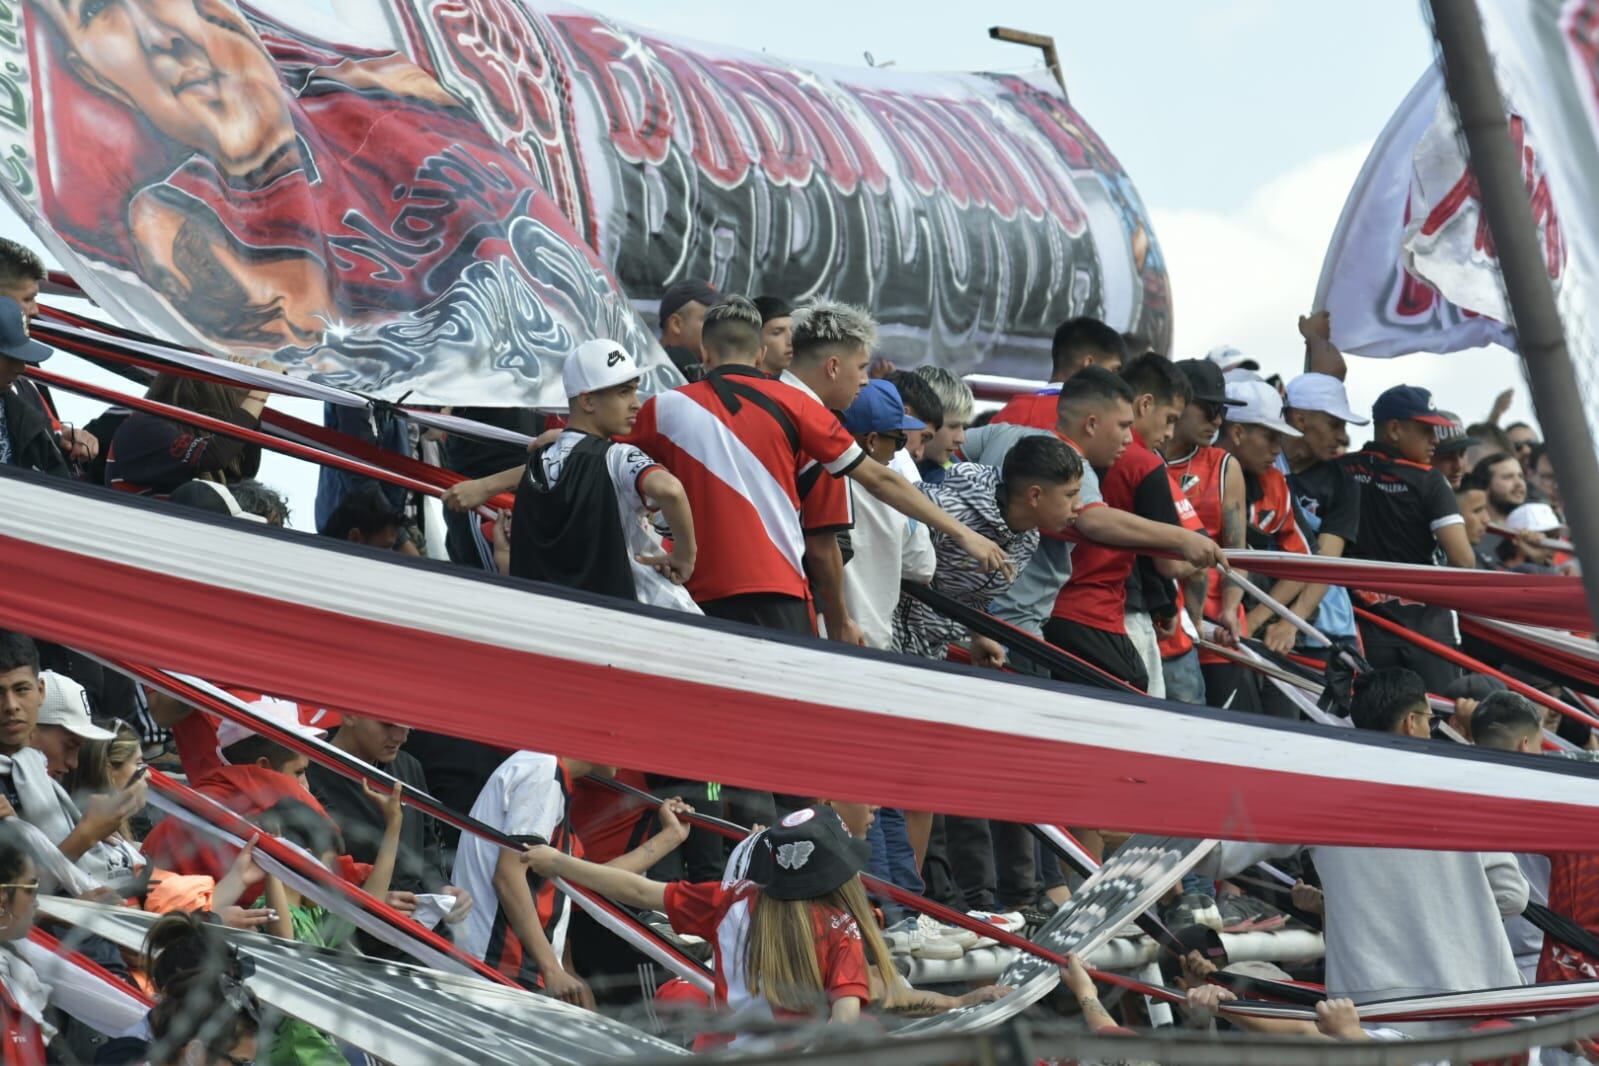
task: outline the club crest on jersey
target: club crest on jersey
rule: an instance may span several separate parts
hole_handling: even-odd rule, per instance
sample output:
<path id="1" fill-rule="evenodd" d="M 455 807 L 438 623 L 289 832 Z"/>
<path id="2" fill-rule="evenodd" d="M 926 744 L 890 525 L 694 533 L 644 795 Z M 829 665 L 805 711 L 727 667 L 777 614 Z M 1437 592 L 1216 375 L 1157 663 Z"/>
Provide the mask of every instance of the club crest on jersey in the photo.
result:
<path id="1" fill-rule="evenodd" d="M 1275 509 L 1258 510 L 1255 524 L 1257 528 L 1264 530 L 1270 527 L 1276 514 Z"/>
<path id="2" fill-rule="evenodd" d="M 1201 480 L 1199 475 L 1189 473 L 1186 473 L 1181 476 L 1180 484 L 1181 490 L 1185 496 L 1200 484 Z"/>
<path id="3" fill-rule="evenodd" d="M 777 850 L 776 859 L 777 863 L 785 869 L 798 870 L 804 866 L 815 849 L 815 843 L 808 841 L 799 841 L 781 845 Z"/>

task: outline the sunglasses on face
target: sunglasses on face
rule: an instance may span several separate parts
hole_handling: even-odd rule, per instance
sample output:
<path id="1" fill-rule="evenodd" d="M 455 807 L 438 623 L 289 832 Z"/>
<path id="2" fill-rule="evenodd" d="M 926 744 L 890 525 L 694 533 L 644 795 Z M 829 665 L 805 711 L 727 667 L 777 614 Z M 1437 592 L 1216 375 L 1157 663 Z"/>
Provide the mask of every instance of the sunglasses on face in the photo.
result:
<path id="1" fill-rule="evenodd" d="M 894 443 L 895 449 L 900 450 L 906 447 L 909 439 L 906 433 L 901 432 L 896 434 L 882 433 L 878 435 Z"/>
<path id="2" fill-rule="evenodd" d="M 1216 401 L 1197 401 L 1203 411 L 1208 419 L 1213 421 L 1222 418 L 1226 410 L 1226 404 Z"/>

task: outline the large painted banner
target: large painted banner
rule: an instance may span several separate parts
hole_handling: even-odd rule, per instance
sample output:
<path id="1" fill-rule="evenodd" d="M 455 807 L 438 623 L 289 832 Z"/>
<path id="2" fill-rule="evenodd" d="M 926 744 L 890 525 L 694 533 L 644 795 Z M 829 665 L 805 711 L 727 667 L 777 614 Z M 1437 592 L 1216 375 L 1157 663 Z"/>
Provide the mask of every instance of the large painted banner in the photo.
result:
<path id="1" fill-rule="evenodd" d="M 678 380 L 640 315 L 673 280 L 705 276 L 722 292 L 844 299 L 870 306 L 884 323 L 887 353 L 900 361 L 1040 370 L 1052 328 L 1068 315 L 1088 313 L 1167 345 L 1171 311 L 1163 263 L 1143 208 L 1119 163 L 1051 82 L 1004 75 L 918 75 L 815 68 L 643 32 L 576 9 L 532 9 L 520 0 L 332 0 L 275 0 L 256 9 L 227 0 L 27 0 L 0 9 L 0 190 L 90 294 L 119 321 L 211 352 L 393 399 L 410 392 L 414 402 L 563 406 L 558 369 L 565 352 L 594 335 L 623 340 L 650 370 L 650 389 Z"/>

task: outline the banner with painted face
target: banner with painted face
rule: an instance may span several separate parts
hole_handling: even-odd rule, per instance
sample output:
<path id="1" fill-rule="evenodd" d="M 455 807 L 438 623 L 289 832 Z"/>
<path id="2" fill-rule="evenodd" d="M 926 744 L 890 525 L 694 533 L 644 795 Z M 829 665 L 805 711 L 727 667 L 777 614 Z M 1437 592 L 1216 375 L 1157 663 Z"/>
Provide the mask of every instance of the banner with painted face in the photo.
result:
<path id="1" fill-rule="evenodd" d="M 595 335 L 615 338 L 640 355 L 659 385 L 678 380 L 605 269 L 522 160 L 491 137 L 470 109 L 403 54 L 326 41 L 226 0 L 42 0 L 8 9 L 14 23 L 0 40 L 12 92 L 2 121 L 6 195 L 89 293 L 120 321 L 229 357 L 262 363 L 392 399 L 407 392 L 430 402 L 564 404 L 559 369 L 562 354 Z"/>
<path id="2" fill-rule="evenodd" d="M 120 322 L 222 355 L 392 399 L 461 404 L 565 406 L 558 373 L 564 353 L 595 335 L 619 339 L 639 356 L 649 390 L 680 380 L 635 308 L 651 310 L 671 281 L 705 276 L 722 292 L 845 299 L 871 308 L 884 324 L 885 352 L 900 361 L 1041 372 L 1052 328 L 1069 315 L 1089 313 L 1167 345 L 1171 310 L 1163 263 L 1142 205 L 1116 159 L 1050 82 L 1018 77 L 801 69 L 781 60 L 644 33 L 575 9 L 534 10 L 519 0 L 331 0 L 276 0 L 252 8 L 226 0 L 30 0 L 0 12 L 0 191 L 88 292 Z"/>

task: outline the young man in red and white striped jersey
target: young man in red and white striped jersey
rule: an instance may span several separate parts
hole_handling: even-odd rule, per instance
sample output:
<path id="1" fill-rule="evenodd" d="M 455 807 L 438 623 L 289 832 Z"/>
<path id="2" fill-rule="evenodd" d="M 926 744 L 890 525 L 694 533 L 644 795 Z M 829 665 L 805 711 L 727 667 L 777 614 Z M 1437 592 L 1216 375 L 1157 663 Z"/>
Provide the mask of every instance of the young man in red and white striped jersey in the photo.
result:
<path id="1" fill-rule="evenodd" d="M 709 369 L 704 380 L 652 398 L 644 405 L 629 441 L 643 448 L 682 481 L 696 519 L 700 561 L 687 587 L 707 615 L 801 633 L 812 633 L 801 517 L 800 472 L 812 461 L 834 478 L 847 477 L 898 511 L 952 538 L 987 570 L 1006 567 L 1005 554 L 997 545 L 951 518 L 894 471 L 868 457 L 825 405 L 799 389 L 767 377 L 755 367 L 761 350 L 761 315 L 749 301 L 735 296 L 713 307 L 707 316 L 701 339 Z M 860 382 L 876 336 L 875 322 L 863 311 L 837 304 L 809 311 L 808 320 L 816 342 L 829 348 L 844 374 L 853 371 Z"/>

